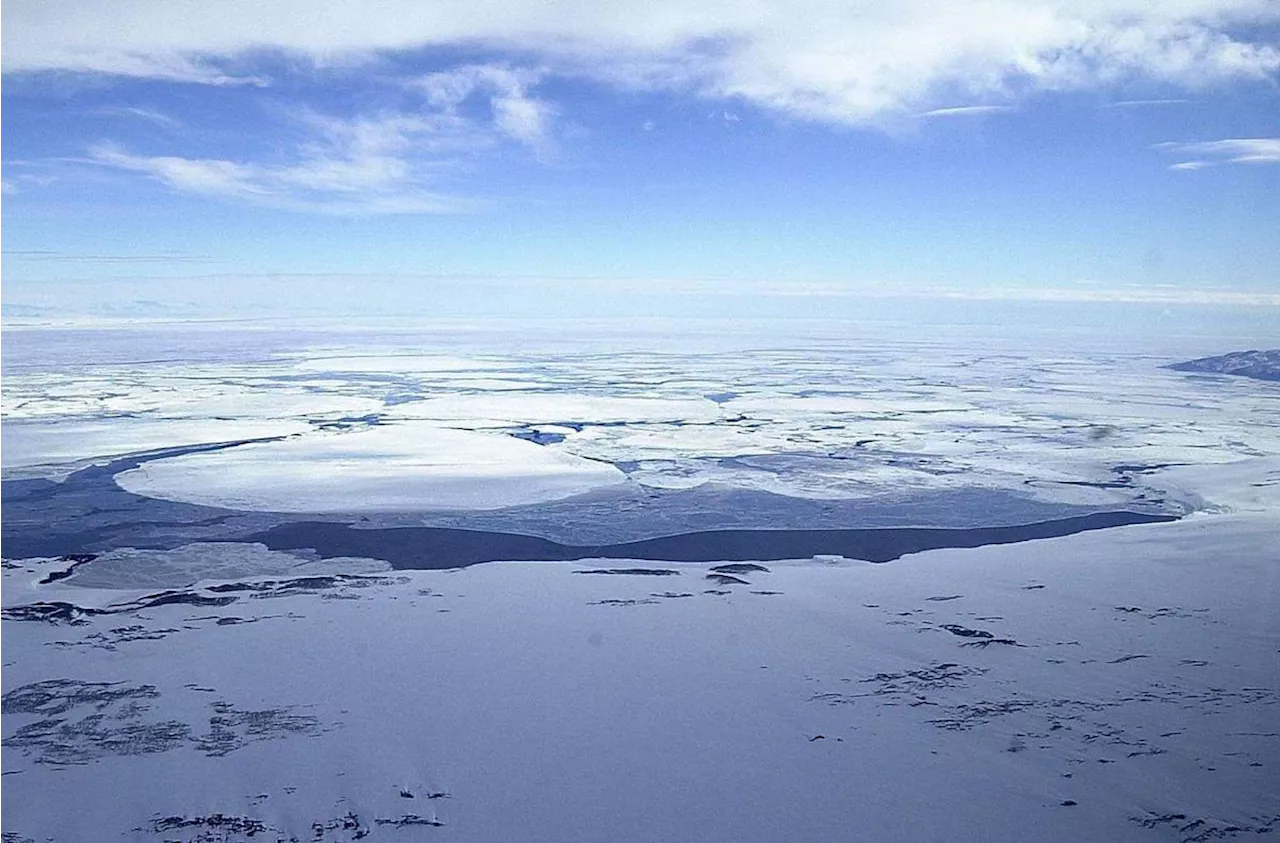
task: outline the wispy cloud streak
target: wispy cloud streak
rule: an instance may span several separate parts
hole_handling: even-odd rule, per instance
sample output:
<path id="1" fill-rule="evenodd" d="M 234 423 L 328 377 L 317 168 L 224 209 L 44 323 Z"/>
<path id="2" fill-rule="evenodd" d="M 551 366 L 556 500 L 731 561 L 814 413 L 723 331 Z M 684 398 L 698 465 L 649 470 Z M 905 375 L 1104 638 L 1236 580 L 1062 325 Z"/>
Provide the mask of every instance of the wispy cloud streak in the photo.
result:
<path id="1" fill-rule="evenodd" d="M 1116 101 L 1102 104 L 1099 108 L 1106 109 L 1126 109 L 1156 107 L 1191 103 L 1192 100 L 1185 98 L 1159 98 L 1157 99 L 1137 99 Z"/>
<path id="2" fill-rule="evenodd" d="M 1168 142 L 1157 144 L 1155 147 L 1187 158 L 1170 165 L 1169 170 L 1192 171 L 1225 164 L 1280 164 L 1280 137 L 1274 138 L 1240 138 L 1186 143 Z"/>
<path id="3" fill-rule="evenodd" d="M 922 112 L 919 116 L 926 118 L 984 116 L 1010 113 L 1015 111 L 1015 107 L 1004 105 L 970 105 L 968 106 L 960 106 L 937 108 Z"/>

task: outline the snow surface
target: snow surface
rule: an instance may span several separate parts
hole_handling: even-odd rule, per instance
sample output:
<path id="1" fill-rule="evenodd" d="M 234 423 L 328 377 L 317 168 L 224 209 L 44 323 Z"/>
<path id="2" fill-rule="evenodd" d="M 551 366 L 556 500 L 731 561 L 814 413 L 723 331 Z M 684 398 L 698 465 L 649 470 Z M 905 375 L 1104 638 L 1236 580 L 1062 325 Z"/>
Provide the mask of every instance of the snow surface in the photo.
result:
<path id="1" fill-rule="evenodd" d="M 410 572 L 326 588 L 253 593 L 225 606 L 172 605 L 88 619 L 84 626 L 5 621 L 4 830 L 39 840 L 196 840 L 204 825 L 149 833 L 159 818 L 249 817 L 271 831 L 251 839 L 380 840 L 1048 840 L 1192 840 L 1195 832 L 1242 840 L 1279 827 L 1280 626 L 1273 605 L 1280 584 L 1274 514 L 1219 515 L 1012 546 L 936 551 L 884 565 L 803 559 L 743 575 L 750 585 L 717 585 L 703 566 L 681 566 L 675 576 L 587 575 L 592 564 L 492 564 L 454 572 Z M 103 592 L 30 582 L 60 564 L 31 560 L 5 571 L 5 607 L 39 598 L 104 604 Z M 111 700 L 81 686 L 45 685 L 44 715 L 20 705 L 33 682 L 104 682 L 135 697 Z M 442 823 L 440 827 L 378 825 L 407 815 Z M 991 635 L 964 638 L 946 626 Z M 250 840 L 231 832 L 208 840 Z"/>

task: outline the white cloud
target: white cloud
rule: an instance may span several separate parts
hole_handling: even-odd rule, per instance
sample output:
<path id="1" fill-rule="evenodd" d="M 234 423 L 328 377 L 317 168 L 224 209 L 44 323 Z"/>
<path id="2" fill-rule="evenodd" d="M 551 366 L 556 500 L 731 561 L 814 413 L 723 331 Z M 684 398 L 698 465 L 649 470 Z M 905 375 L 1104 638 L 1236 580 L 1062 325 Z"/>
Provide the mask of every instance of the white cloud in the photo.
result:
<path id="1" fill-rule="evenodd" d="M 512 0 L 463 0 L 350 2 L 346 0 L 190 0 L 121 0 L 108 4 L 68 0 L 7 0 L 1 57 L 5 71 L 72 70 L 158 77 L 214 84 L 262 81 L 241 69 L 254 51 L 281 50 L 342 61 L 427 46 L 466 45 L 518 52 L 557 73 L 583 74 L 617 84 L 685 90 L 712 98 L 735 98 L 800 118 L 864 124 L 928 110 L 950 100 L 1013 101 L 1023 91 L 1097 88 L 1142 79 L 1190 90 L 1238 79 L 1264 79 L 1280 71 L 1280 53 L 1271 26 L 1280 22 L 1280 5 L 1273 0 L 918 0 L 754 0 L 652 1 L 643 5 L 577 0 L 533 4 Z M 494 101 L 504 130 L 526 142 L 546 131 L 547 112 L 518 88 L 507 102 Z M 440 79 L 440 97 L 457 95 Z"/>
<path id="2" fill-rule="evenodd" d="M 552 105 L 531 96 L 528 91 L 543 75 L 537 71 L 490 64 L 486 65 L 465 65 L 448 71 L 428 74 L 411 83 L 425 93 L 430 104 L 443 109 L 446 114 L 457 115 L 459 107 L 474 96 L 483 94 L 488 100 L 493 126 L 504 135 L 533 149 L 542 155 L 553 152 L 553 126 L 556 110 Z"/>
<path id="3" fill-rule="evenodd" d="M 1168 142 L 1157 144 L 1156 148 L 1169 151 L 1180 156 L 1188 156 L 1188 160 L 1180 161 L 1169 166 L 1173 170 L 1196 170 L 1221 164 L 1280 164 L 1280 138 L 1238 138 L 1186 143 Z"/>
<path id="4" fill-rule="evenodd" d="M 203 159 L 190 159 L 172 156 L 145 157 L 132 155 L 110 145 L 101 145 L 91 150 L 91 158 L 100 163 L 127 170 L 146 173 L 176 190 L 201 194 L 245 198 L 268 196 L 270 192 L 263 184 L 265 173 L 261 168 L 223 160 Z"/>

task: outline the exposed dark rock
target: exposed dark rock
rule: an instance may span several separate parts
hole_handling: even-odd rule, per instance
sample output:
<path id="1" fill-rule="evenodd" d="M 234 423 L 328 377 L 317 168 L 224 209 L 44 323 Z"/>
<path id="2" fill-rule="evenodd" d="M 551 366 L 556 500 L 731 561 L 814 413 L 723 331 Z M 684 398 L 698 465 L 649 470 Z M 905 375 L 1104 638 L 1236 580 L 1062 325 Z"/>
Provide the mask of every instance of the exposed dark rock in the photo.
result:
<path id="1" fill-rule="evenodd" d="M 335 588 L 359 577 L 344 575 L 317 575 L 284 580 L 270 580 L 254 582 L 236 582 L 210 586 L 208 590 L 215 593 L 238 592 L 255 592 L 274 591 L 282 589 L 307 590 L 311 591 Z"/>
<path id="2" fill-rule="evenodd" d="M 327 832 L 340 830 L 350 832 L 352 840 L 358 840 L 368 836 L 369 830 L 367 826 L 362 825 L 358 815 L 353 812 L 349 811 L 345 815 L 325 822 L 313 822 L 311 827 L 316 841 L 322 840 Z"/>
<path id="3" fill-rule="evenodd" d="M 0 611 L 0 617 L 4 620 L 27 621 L 42 621 L 55 624 L 64 623 L 71 625 L 85 625 L 89 623 L 84 616 L 103 614 L 101 611 L 79 607 L 66 602 L 57 601 L 7 607 Z"/>
<path id="4" fill-rule="evenodd" d="M 956 624 L 942 624 L 941 628 L 959 637 L 972 638 L 991 639 L 995 636 L 990 632 L 983 630 L 972 629 Z"/>
<path id="5" fill-rule="evenodd" d="M 244 618 L 236 616 L 229 616 L 216 619 L 215 624 L 219 626 L 236 625 L 257 622 L 260 618 Z"/>
<path id="6" fill-rule="evenodd" d="M 754 572 L 762 572 L 767 573 L 771 570 L 762 565 L 750 563 L 734 563 L 711 567 L 710 571 L 725 574 L 748 574 Z"/>
<path id="7" fill-rule="evenodd" d="M 737 584 L 744 585 L 750 585 L 748 581 L 736 577 L 723 574 L 707 574 L 706 579 L 718 585 L 733 585 Z"/>
<path id="8" fill-rule="evenodd" d="M 680 575 L 679 571 L 671 569 L 647 568 L 613 568 L 609 569 L 601 569 L 579 570 L 572 572 L 576 574 L 611 575 L 654 576 L 667 576 Z"/>
<path id="9" fill-rule="evenodd" d="M 237 598 L 233 596 L 211 597 L 192 591 L 171 591 L 145 597 L 134 603 L 121 607 L 115 611 L 131 611 L 169 605 L 222 606 L 235 602 Z"/>
<path id="10" fill-rule="evenodd" d="M 167 605 L 224 606 L 234 602 L 239 598 L 233 595 L 212 597 L 193 591 L 167 591 L 143 597 L 137 600 L 104 608 L 81 607 L 62 601 L 43 602 L 9 607 L 0 610 L 0 619 L 21 621 L 42 621 L 56 624 L 83 625 L 87 623 L 85 617 L 120 614 Z"/>
<path id="11" fill-rule="evenodd" d="M 1010 638 L 984 637 L 965 642 L 960 646 L 971 647 L 985 647 L 989 645 L 1003 645 L 1019 647 L 1025 647 L 1026 645 L 1021 644 L 1015 640 Z"/>
<path id="12" fill-rule="evenodd" d="M 140 624 L 121 627 L 117 627 L 105 632 L 93 633 L 78 641 L 57 641 L 47 642 L 46 646 L 52 646 L 64 648 L 81 647 L 90 647 L 112 651 L 116 650 L 118 645 L 135 641 L 160 640 L 180 631 L 175 628 L 148 629 Z"/>
<path id="13" fill-rule="evenodd" d="M 395 819 L 389 818 L 376 818 L 374 822 L 378 825 L 383 825 L 397 827 L 419 826 L 444 827 L 444 823 L 435 819 L 427 819 L 417 815 L 411 814 L 407 814 Z"/>
<path id="14" fill-rule="evenodd" d="M 158 834 L 185 828 L 194 828 L 207 829 L 217 833 L 226 839 L 226 835 L 237 834 L 250 837 L 267 831 L 267 826 L 262 821 L 247 817 L 230 816 L 219 813 L 210 815 L 193 817 L 171 816 L 153 820 L 151 824 L 151 832 Z"/>

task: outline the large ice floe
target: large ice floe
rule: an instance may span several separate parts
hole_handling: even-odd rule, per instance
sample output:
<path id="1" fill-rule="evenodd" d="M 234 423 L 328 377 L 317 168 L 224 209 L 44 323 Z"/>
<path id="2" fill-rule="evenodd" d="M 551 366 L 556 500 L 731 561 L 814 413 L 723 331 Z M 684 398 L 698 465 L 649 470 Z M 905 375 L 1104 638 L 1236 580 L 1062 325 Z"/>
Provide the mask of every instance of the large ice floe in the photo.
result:
<path id="1" fill-rule="evenodd" d="M 221 507 L 286 512 L 390 512 L 420 509 L 492 509 L 563 498 L 624 481 L 626 476 L 614 466 L 554 451 L 520 439 L 497 434 L 456 430 L 409 422 L 316 433 L 310 435 L 152 461 L 116 476 L 120 487 L 140 495 Z"/>

